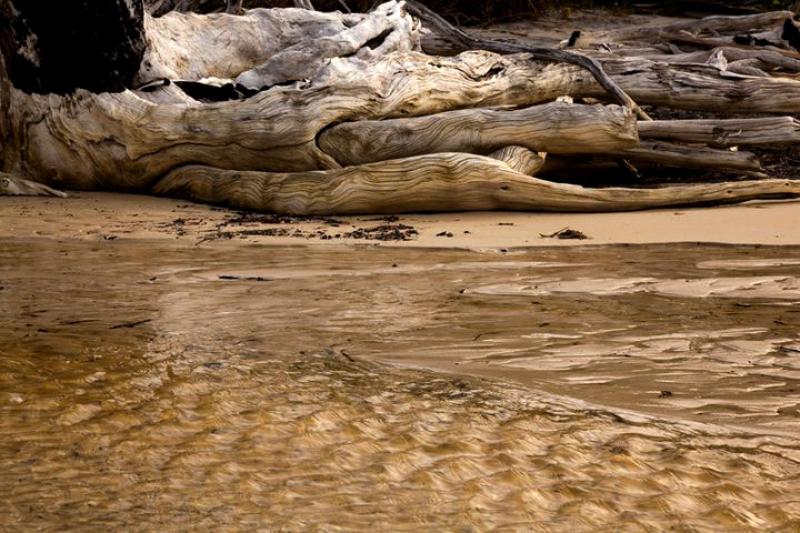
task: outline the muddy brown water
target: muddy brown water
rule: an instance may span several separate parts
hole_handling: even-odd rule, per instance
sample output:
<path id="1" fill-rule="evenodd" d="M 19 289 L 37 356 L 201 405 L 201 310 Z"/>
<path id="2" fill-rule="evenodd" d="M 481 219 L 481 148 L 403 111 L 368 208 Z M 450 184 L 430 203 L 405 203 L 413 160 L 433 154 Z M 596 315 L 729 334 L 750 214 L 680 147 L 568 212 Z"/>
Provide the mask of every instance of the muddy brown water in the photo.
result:
<path id="1" fill-rule="evenodd" d="M 633 530 L 800 530 L 800 248 L 697 245 L 596 246 L 499 252 L 337 247 L 193 247 L 146 241 L 78 242 L 4 240 L 0 252 L 0 530 L 355 530 Z"/>

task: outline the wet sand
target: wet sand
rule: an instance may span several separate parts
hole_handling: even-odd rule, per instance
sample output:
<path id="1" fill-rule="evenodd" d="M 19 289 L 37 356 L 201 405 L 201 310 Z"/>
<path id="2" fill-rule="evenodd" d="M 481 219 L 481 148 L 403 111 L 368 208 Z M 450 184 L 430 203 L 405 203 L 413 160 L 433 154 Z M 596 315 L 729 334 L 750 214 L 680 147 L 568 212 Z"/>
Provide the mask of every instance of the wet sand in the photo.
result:
<path id="1" fill-rule="evenodd" d="M 402 217 L 391 221 L 360 217 L 337 220 L 250 222 L 228 212 L 171 200 L 83 193 L 73 200 L 0 199 L 0 518 L 0 529 L 233 529 L 306 530 L 420 529 L 601 530 L 795 530 L 800 524 L 800 252 L 794 227 L 800 203 L 610 215 L 467 214 Z M 727 244 L 629 244 L 656 232 L 658 219 L 689 221 L 673 240 L 700 241 L 714 219 Z M 408 242 L 319 237 L 387 224 L 414 226 L 419 235 Z M 566 226 L 585 232 L 591 240 L 559 241 L 537 236 Z M 783 246 L 763 246 L 772 233 Z M 267 236 L 275 228 L 287 229 L 289 236 Z"/>

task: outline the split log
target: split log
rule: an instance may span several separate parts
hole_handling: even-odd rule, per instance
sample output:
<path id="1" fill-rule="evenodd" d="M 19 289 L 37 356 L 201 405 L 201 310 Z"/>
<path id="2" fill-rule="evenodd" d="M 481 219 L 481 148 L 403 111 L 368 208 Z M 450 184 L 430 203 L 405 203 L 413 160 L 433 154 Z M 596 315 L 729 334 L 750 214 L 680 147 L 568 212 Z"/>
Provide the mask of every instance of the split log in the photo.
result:
<path id="1" fill-rule="evenodd" d="M 767 180 L 644 189 L 615 188 L 593 189 L 546 181 L 515 172 L 504 163 L 491 158 L 467 154 L 448 153 L 427 155 L 325 171 L 289 173 L 240 172 L 200 166 L 187 166 L 174 170 L 154 188 L 154 193 L 205 202 L 219 203 L 238 208 L 299 215 L 334 215 L 380 213 L 484 211 L 489 210 L 590 212 L 635 210 L 670 206 L 711 205 L 769 198 L 800 198 L 800 181 Z"/>
<path id="2" fill-rule="evenodd" d="M 484 155 L 508 145 L 521 145 L 531 150 L 558 154 L 601 153 L 634 147 L 638 141 L 635 117 L 630 110 L 619 106 L 589 106 L 556 102 L 513 111 L 479 109 L 453 111 L 415 118 L 374 121 L 361 120 L 337 125 L 324 131 L 319 137 L 319 147 L 343 165 L 353 165 L 425 154 L 447 152 L 464 152 Z"/>
<path id="3" fill-rule="evenodd" d="M 783 145 L 791 143 L 800 143 L 800 121 L 792 117 L 771 117 L 747 119 L 711 120 L 684 120 L 640 121 L 638 127 L 640 136 L 644 139 L 655 139 L 686 143 L 701 143 L 717 147 L 740 146 L 766 146 Z"/>

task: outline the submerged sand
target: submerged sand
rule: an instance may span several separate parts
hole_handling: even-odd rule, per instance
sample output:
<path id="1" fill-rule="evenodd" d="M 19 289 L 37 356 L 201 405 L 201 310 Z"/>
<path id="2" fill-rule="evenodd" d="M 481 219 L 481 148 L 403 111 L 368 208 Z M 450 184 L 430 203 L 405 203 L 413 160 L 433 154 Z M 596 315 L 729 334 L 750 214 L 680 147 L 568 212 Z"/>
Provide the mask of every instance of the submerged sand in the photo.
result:
<path id="1" fill-rule="evenodd" d="M 249 216 L 180 201 L 117 194 L 81 193 L 67 200 L 0 197 L 0 529 L 76 529 L 429 530 L 606 530 L 796 530 L 800 523 L 800 238 L 796 229 L 800 203 L 763 203 L 724 208 L 593 215 L 497 213 L 296 219 Z M 591 238 L 565 241 L 539 237 L 568 226 Z"/>

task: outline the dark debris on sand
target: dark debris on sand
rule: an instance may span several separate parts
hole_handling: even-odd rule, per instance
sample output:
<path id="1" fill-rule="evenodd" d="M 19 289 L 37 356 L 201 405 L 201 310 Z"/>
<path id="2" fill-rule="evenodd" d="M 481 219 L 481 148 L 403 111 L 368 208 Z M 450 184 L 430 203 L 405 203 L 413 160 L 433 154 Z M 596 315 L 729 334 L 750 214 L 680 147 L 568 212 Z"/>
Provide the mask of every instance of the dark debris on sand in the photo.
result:
<path id="1" fill-rule="evenodd" d="M 564 240 L 584 240 L 589 238 L 587 235 L 580 231 L 571 229 L 567 227 L 557 231 L 551 234 L 540 234 L 540 238 L 554 238 Z"/>
<path id="2" fill-rule="evenodd" d="M 321 240 L 349 239 L 383 241 L 408 241 L 418 236 L 418 232 L 414 227 L 399 223 L 399 218 L 395 216 L 387 216 L 366 220 L 385 222 L 378 225 L 363 227 L 352 226 L 347 232 L 339 229 L 348 223 L 335 218 L 319 216 L 302 216 L 256 213 L 241 211 L 233 211 L 230 216 L 217 226 L 210 234 L 203 238 L 200 242 L 219 239 L 244 239 L 250 237 L 288 237 L 302 239 L 317 238 Z M 315 223 L 319 226 L 311 230 L 287 227 L 289 225 Z M 271 227 L 251 227 L 265 225 Z"/>

